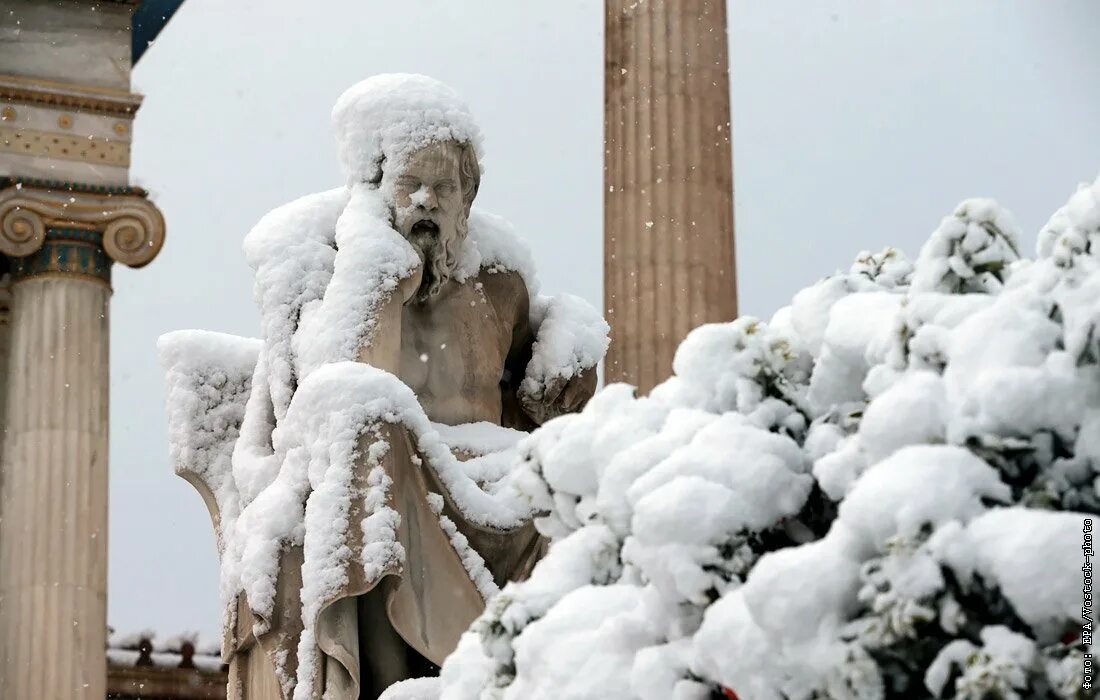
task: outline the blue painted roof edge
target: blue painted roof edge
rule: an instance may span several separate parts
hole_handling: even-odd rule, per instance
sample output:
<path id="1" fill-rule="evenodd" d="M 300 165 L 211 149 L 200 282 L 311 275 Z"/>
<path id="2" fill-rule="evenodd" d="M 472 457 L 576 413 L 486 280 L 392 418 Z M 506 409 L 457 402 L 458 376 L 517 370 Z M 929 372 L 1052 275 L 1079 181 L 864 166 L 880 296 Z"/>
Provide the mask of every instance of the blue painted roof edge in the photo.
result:
<path id="1" fill-rule="evenodd" d="M 134 12 L 132 20 L 132 64 L 136 65 L 141 57 L 185 0 L 144 0 Z"/>

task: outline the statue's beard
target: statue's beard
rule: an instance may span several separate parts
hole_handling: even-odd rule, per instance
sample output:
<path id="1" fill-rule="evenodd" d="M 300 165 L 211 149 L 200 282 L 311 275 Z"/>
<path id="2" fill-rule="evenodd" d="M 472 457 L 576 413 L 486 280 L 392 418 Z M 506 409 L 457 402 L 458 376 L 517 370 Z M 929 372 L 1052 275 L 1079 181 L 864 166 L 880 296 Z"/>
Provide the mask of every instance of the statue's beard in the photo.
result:
<path id="1" fill-rule="evenodd" d="M 417 252 L 423 263 L 423 277 L 415 296 L 417 302 L 422 303 L 436 297 L 453 274 L 457 266 L 457 252 L 467 232 L 468 224 L 464 217 L 456 221 L 449 217 L 439 217 L 431 215 L 425 215 L 415 219 L 411 226 L 407 225 L 408 231 L 401 231 Z"/>

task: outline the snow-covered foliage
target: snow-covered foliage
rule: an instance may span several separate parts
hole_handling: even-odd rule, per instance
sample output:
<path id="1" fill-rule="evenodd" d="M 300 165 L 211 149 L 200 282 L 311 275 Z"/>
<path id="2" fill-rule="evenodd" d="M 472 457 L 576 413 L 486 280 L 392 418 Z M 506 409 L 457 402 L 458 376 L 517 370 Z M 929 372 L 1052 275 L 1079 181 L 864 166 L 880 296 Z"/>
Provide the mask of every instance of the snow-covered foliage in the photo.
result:
<path id="1" fill-rule="evenodd" d="M 770 700 L 822 698 L 1085 698 L 1081 675 L 1092 641 L 1080 639 L 1084 518 L 1100 515 L 1100 328 L 1100 181 L 1080 189 L 1041 232 L 1037 259 L 1020 257 L 1020 233 L 1007 212 L 989 200 L 966 200 L 937 228 L 913 264 L 897 250 L 861 254 L 852 268 L 803 290 L 768 323 L 749 318 L 698 328 L 683 342 L 675 358 L 674 376 L 642 398 L 626 385 L 609 385 L 580 413 L 553 420 L 521 442 L 518 486 L 539 512 L 538 527 L 553 543 L 529 580 L 503 588 L 442 668 L 440 698 L 636 698 L 656 700 L 721 697 Z"/>

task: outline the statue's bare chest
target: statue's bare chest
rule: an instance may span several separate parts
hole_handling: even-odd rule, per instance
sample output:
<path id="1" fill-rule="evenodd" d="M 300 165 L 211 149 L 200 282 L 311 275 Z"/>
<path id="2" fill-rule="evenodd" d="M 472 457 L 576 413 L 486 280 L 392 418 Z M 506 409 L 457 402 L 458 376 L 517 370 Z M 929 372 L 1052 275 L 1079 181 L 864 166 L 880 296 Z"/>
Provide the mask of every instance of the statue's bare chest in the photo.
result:
<path id="1" fill-rule="evenodd" d="M 400 377 L 415 392 L 431 418 L 443 422 L 470 420 L 499 420 L 500 402 L 500 384 L 512 337 L 512 320 L 503 318 L 480 282 L 473 281 L 463 284 L 453 284 L 431 305 L 407 305 L 403 311 L 402 324 Z"/>

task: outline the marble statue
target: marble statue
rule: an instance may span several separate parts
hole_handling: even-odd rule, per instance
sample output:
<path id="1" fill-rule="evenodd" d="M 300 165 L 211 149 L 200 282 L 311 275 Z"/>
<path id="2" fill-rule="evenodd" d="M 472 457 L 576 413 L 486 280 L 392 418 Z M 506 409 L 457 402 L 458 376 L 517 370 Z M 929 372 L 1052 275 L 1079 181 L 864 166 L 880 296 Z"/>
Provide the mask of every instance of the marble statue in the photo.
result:
<path id="1" fill-rule="evenodd" d="M 267 215 L 246 239 L 245 250 L 254 269 L 264 337 L 257 341 L 187 330 L 161 338 L 160 350 L 169 378 L 169 416 L 176 469 L 202 492 L 218 529 L 226 619 L 225 653 L 231 658 L 230 698 L 374 698 L 396 681 L 433 673 L 501 584 L 526 576 L 544 548 L 518 486 L 510 483 L 508 465 L 522 458 L 518 437 L 555 417 L 582 408 L 596 389 L 596 365 L 607 349 L 607 326 L 598 313 L 574 297 L 540 297 L 526 250 L 502 220 L 472 208 L 480 183 L 480 135 L 466 107 L 450 89 L 424 76 L 397 75 L 372 78 L 344 93 L 333 112 L 347 186 L 298 200 Z"/>

